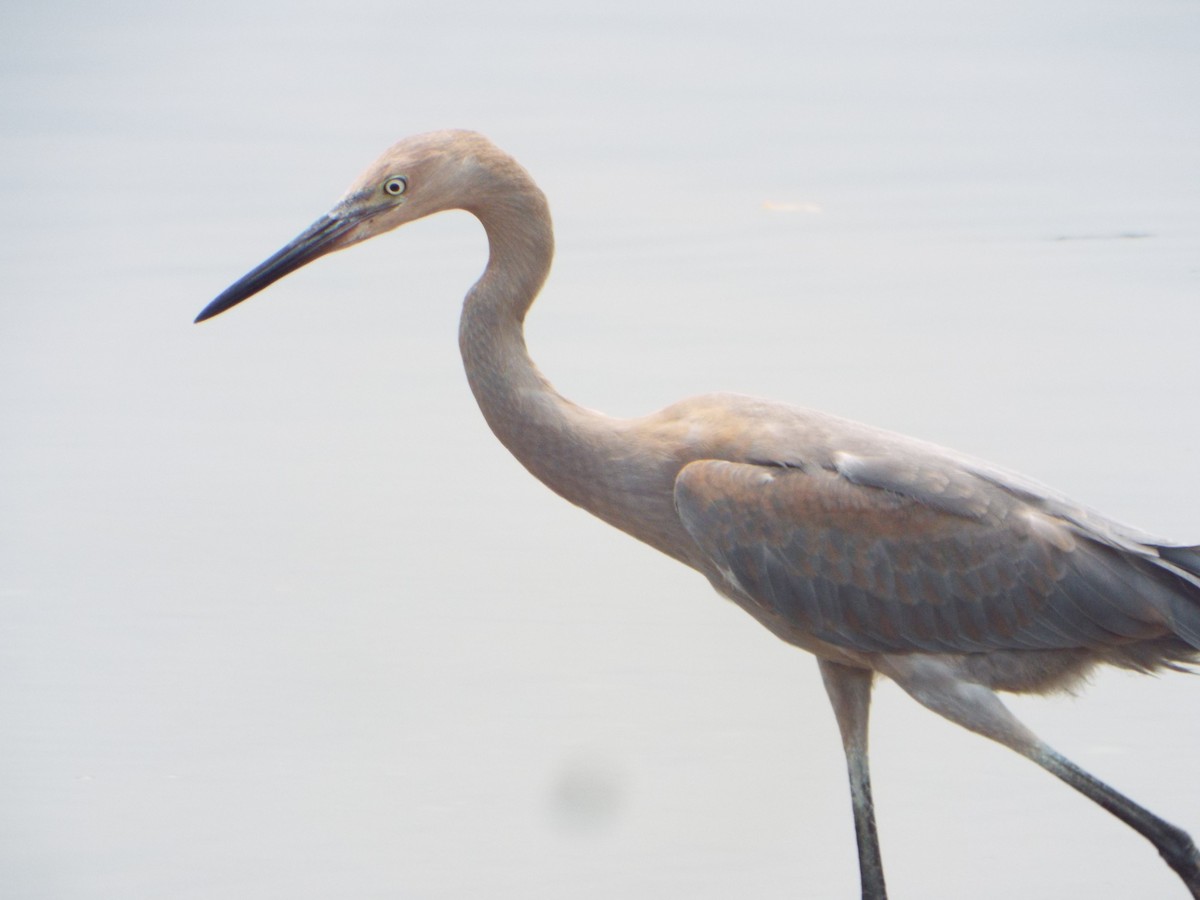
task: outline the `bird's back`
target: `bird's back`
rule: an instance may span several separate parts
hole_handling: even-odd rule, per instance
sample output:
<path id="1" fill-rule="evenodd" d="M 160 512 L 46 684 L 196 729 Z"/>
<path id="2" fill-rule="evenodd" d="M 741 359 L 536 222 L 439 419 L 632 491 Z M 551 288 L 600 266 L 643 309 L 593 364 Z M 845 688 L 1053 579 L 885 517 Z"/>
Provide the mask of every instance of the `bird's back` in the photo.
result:
<path id="1" fill-rule="evenodd" d="M 971 655 L 1040 654 L 1078 655 L 1078 669 L 1098 660 L 1143 670 L 1195 661 L 1200 643 L 1200 551 L 1166 544 L 1107 518 L 1034 481 L 945 448 L 816 411 L 732 394 L 716 394 L 689 399 L 635 423 L 658 449 L 655 459 L 671 458 L 675 511 L 694 548 L 690 561 L 720 588 L 784 638 L 818 652 L 828 646 L 855 653 L 925 653 Z M 999 687 L 1042 690 L 1053 684 L 998 675 Z"/>

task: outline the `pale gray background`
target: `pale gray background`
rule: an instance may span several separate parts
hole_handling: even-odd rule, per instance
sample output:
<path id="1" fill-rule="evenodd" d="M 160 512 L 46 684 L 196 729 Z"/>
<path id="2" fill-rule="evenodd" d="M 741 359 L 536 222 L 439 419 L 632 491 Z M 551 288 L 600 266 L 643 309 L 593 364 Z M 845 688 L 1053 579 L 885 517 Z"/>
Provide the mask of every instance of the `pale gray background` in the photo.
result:
<path id="1" fill-rule="evenodd" d="M 0 898 L 774 898 L 858 896 L 841 751 L 814 665 L 714 595 L 700 578 L 573 509 L 534 482 L 489 435 L 466 388 L 454 345 L 458 302 L 486 259 L 481 228 L 465 214 L 448 215 L 319 263 L 204 328 L 189 321 L 213 295 L 309 224 L 391 140 L 432 127 L 475 127 L 521 158 L 551 196 L 561 251 L 546 294 L 529 321 L 532 353 L 564 393 L 592 407 L 634 415 L 700 390 L 735 389 L 817 406 L 945 443 L 1026 472 L 1132 523 L 1181 540 L 1200 541 L 1196 346 L 1200 319 L 1200 6 L 1190 0 L 866 4 L 613 2 L 48 3 L 9 5 L 0 34 L 0 480 Z M 1178 897 L 1184 892 L 1142 839 L 1022 760 L 946 724 L 889 687 L 879 693 L 873 736 L 879 819 L 895 898 Z M 1200 833 L 1200 685 L 1186 677 L 1101 676 L 1083 700 L 1018 701 L 1025 719 L 1067 754 L 1170 819 Z"/>

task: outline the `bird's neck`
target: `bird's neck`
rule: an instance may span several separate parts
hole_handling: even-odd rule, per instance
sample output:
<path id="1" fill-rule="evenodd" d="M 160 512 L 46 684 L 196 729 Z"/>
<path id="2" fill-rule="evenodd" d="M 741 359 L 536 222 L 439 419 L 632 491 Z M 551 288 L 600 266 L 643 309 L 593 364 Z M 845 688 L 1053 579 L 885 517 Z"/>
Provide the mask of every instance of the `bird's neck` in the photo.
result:
<path id="1" fill-rule="evenodd" d="M 526 196 L 523 209 L 510 201 L 501 211 L 490 207 L 476 212 L 486 229 L 489 241 L 489 262 L 482 276 L 466 296 L 460 322 L 459 343 L 469 384 L 490 427 L 505 446 L 540 478 L 547 479 L 538 465 L 539 445 L 549 433 L 564 427 L 571 404 L 555 391 L 529 358 L 523 331 L 524 318 L 548 274 L 553 254 L 553 237 L 544 197 Z"/>
<path id="2" fill-rule="evenodd" d="M 625 423 L 584 408 L 562 397 L 534 365 L 527 351 L 523 331 L 524 317 L 548 275 L 553 253 L 552 224 L 543 194 L 530 181 L 520 192 L 506 192 L 501 203 L 470 210 L 482 221 L 489 239 L 490 254 L 487 269 L 465 298 L 459 333 L 460 347 L 469 383 L 486 420 L 497 437 L 528 470 L 561 496 L 627 531 L 656 544 L 650 536 L 640 534 L 629 508 L 634 498 L 649 488 L 638 479 L 660 479 L 657 473 L 647 472 L 630 457 L 638 455 Z"/>

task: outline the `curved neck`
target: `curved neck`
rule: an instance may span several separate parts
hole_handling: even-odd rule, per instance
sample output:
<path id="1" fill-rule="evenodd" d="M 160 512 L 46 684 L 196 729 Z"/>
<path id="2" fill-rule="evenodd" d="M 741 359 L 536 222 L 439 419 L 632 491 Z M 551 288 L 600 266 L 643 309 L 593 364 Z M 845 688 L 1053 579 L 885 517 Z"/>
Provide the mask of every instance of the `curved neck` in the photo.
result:
<path id="1" fill-rule="evenodd" d="M 470 211 L 482 222 L 489 240 L 489 260 L 484 273 L 465 298 L 459 332 L 459 342 L 468 381 L 487 422 L 498 438 L 528 470 L 558 493 L 577 504 L 594 510 L 578 475 L 596 465 L 613 428 L 604 426 L 607 418 L 578 406 L 559 395 L 530 359 L 524 339 L 523 326 L 525 315 L 546 280 L 552 260 L 554 242 L 550 216 L 545 197 L 526 175 L 521 183 L 507 185 L 505 190 L 480 198 Z"/>
<path id="2" fill-rule="evenodd" d="M 489 260 L 483 274 L 465 297 L 459 331 L 459 343 L 469 384 L 487 421 L 500 440 L 529 468 L 531 449 L 523 438 L 529 418 L 541 419 L 567 405 L 536 368 L 527 352 L 523 330 L 524 317 L 548 276 L 553 254 L 553 233 L 545 197 L 531 182 L 469 210 L 482 222 L 489 240 Z"/>
<path id="3" fill-rule="evenodd" d="M 529 358 L 524 338 L 522 321 L 547 277 L 553 254 L 553 237 L 547 202 L 537 187 L 529 180 L 469 210 L 480 219 L 489 237 L 490 255 L 484 274 L 467 294 L 460 323 L 460 346 L 469 384 L 487 421 L 496 436 L 532 474 L 561 496 L 638 538 L 676 556 L 680 553 L 672 539 L 674 518 L 671 491 L 675 470 L 664 454 L 655 453 L 647 435 L 639 435 L 633 422 L 615 419 L 577 405 L 558 394 Z"/>

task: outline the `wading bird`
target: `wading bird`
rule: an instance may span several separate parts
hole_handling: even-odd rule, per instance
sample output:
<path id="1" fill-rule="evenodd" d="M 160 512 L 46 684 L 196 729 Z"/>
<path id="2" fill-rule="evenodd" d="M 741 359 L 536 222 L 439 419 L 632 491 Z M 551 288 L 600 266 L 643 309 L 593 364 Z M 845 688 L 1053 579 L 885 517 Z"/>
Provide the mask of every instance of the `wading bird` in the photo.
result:
<path id="1" fill-rule="evenodd" d="M 1099 515 L 1025 478 L 937 446 L 811 410 L 732 394 L 693 397 L 642 418 L 618 420 L 581 407 L 559 395 L 527 355 L 522 322 L 550 271 L 554 241 L 546 198 L 523 168 L 480 134 L 448 130 L 402 140 L 376 161 L 326 216 L 207 305 L 196 321 L 218 315 L 305 263 L 442 210 L 462 209 L 476 215 L 486 232 L 491 252 L 485 271 L 465 296 L 458 339 L 470 386 L 492 431 L 529 471 L 562 497 L 705 575 L 714 587 L 782 639 L 815 655 L 839 725 L 847 762 L 864 900 L 886 898 L 868 771 L 867 724 L 873 678 L 885 675 L 927 708 L 1032 760 L 1144 835 L 1196 897 L 1200 899 L 1200 855 L 1187 833 L 1152 814 L 1060 755 L 1016 720 L 995 692 L 1045 693 L 1069 687 L 1100 663 L 1147 673 L 1200 662 L 1200 547 L 1163 543 Z"/>

